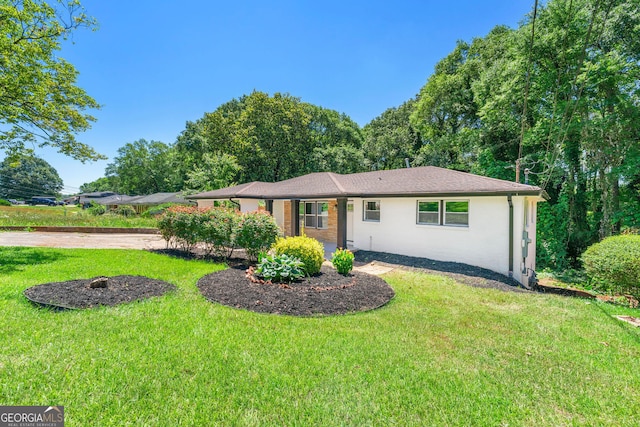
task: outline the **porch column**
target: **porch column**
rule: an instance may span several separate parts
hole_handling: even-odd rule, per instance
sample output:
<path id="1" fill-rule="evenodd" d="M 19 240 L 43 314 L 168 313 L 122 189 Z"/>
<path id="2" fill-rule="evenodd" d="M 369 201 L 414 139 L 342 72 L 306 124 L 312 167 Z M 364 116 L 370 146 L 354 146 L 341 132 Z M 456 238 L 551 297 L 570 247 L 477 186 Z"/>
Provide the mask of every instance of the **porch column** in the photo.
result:
<path id="1" fill-rule="evenodd" d="M 338 198 L 337 201 L 337 248 L 347 248 L 347 198 Z"/>
<path id="2" fill-rule="evenodd" d="M 273 215 L 273 200 L 269 199 L 270 200 L 265 200 L 265 205 L 266 209 L 269 213 L 269 214 Z"/>
<path id="3" fill-rule="evenodd" d="M 291 236 L 300 236 L 300 225 L 299 227 L 300 219 L 299 208 L 300 204 L 300 200 L 291 200 L 290 207 L 291 205 Z"/>

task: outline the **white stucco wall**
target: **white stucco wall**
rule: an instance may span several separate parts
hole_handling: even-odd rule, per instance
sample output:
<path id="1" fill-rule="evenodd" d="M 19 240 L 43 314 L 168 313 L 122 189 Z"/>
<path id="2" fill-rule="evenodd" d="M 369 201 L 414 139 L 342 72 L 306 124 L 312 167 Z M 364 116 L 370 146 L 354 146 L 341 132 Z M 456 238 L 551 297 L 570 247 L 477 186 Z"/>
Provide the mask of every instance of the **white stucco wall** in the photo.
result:
<path id="1" fill-rule="evenodd" d="M 240 211 L 243 212 L 250 212 L 257 211 L 259 206 L 259 200 L 255 199 L 237 199 L 233 200 L 240 204 Z"/>
<path id="2" fill-rule="evenodd" d="M 509 275 L 509 207 L 506 196 L 486 197 L 436 198 L 402 198 L 354 199 L 354 247 L 359 249 L 393 253 L 403 255 L 428 258 L 441 261 L 455 261 L 489 269 L 505 275 Z M 463 227 L 416 224 L 416 200 L 465 200 L 469 202 L 469 227 Z M 522 252 L 521 247 L 524 197 L 513 197 L 514 207 L 514 270 L 519 270 Z M 380 200 L 380 222 L 363 221 L 363 200 Z M 523 280 L 519 274 L 513 274 L 517 281 Z M 529 235 L 535 237 L 534 231 Z"/>
<path id="3" fill-rule="evenodd" d="M 273 203 L 273 215 L 276 221 L 276 224 L 281 228 L 279 229 L 284 230 L 284 201 L 282 200 L 274 200 Z"/>
<path id="4" fill-rule="evenodd" d="M 214 200 L 210 199 L 198 199 L 197 202 L 197 206 L 200 208 L 212 207 L 214 204 Z"/>

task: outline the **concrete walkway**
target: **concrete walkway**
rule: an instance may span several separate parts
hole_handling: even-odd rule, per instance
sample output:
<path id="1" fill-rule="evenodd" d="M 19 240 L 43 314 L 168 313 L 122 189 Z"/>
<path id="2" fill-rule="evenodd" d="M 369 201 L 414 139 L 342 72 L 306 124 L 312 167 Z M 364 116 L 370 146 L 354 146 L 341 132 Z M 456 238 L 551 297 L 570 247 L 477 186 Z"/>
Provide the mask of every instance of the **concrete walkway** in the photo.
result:
<path id="1" fill-rule="evenodd" d="M 21 246 L 44 247 L 67 248 L 88 248 L 99 249 L 103 248 L 116 249 L 163 249 L 167 245 L 160 235 L 146 234 L 131 234 L 77 233 L 55 232 L 12 232 L 0 232 L 0 246 Z"/>

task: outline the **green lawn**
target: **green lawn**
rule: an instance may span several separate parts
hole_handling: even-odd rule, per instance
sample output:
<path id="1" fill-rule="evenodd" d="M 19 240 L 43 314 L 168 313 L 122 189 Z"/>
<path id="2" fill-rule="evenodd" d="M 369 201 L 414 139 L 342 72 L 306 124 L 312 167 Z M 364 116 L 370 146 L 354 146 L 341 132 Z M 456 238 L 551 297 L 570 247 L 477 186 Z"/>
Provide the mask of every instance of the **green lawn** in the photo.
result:
<path id="1" fill-rule="evenodd" d="M 76 250 L 0 247 L 0 405 L 64 405 L 67 425 L 357 425 L 637 425 L 640 411 L 640 331 L 611 317 L 610 313 L 640 315 L 639 311 L 577 299 L 537 294 L 520 294 L 471 288 L 442 277 L 395 271 L 385 277 L 398 293 L 389 305 L 372 312 L 328 318 L 299 318 L 257 314 L 212 304 L 202 298 L 195 285 L 198 278 L 222 266 L 200 261 L 186 261 L 140 251 L 120 250 Z M 33 307 L 20 295 L 25 288 L 39 283 L 117 274 L 141 274 L 175 283 L 180 290 L 166 296 L 123 306 L 82 311 L 55 312 Z"/>
<path id="2" fill-rule="evenodd" d="M 104 227 L 119 227 L 130 228 L 141 227 L 156 228 L 156 220 L 152 218 L 144 218 L 137 216 L 128 218 L 115 214 L 108 214 L 96 216 L 75 206 L 57 206 L 53 207 L 45 206 L 0 206 L 0 226 L 75 226 Z"/>

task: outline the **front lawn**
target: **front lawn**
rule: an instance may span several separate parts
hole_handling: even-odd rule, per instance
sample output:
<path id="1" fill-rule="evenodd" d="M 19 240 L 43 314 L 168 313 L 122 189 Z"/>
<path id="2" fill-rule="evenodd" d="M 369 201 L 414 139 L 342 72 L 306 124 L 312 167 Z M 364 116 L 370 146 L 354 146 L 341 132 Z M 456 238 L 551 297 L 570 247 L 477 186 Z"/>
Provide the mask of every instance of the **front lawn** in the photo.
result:
<path id="1" fill-rule="evenodd" d="M 73 206 L 0 206 L 0 227 L 5 226 L 18 226 L 23 227 L 46 226 L 84 226 L 93 227 L 156 228 L 156 220 L 152 218 L 144 218 L 139 216 L 127 217 L 115 214 L 93 215 L 86 210 Z"/>
<path id="2" fill-rule="evenodd" d="M 197 279 L 223 266 L 201 261 L 188 261 L 140 251 L 124 250 L 76 250 L 0 247 L 0 403 L 4 405 L 64 405 L 67 425 L 582 425 L 636 425 L 640 407 L 640 331 L 611 317 L 610 313 L 640 315 L 640 311 L 566 297 L 471 288 L 445 277 L 395 271 L 385 277 L 396 291 L 396 298 L 379 310 L 351 315 L 321 318 L 303 318 L 258 314 L 209 303 L 196 289 Z M 179 291 L 155 299 L 110 308 L 56 312 L 35 308 L 20 295 L 24 289 L 38 283 L 120 274 L 144 275 L 174 283 Z"/>

